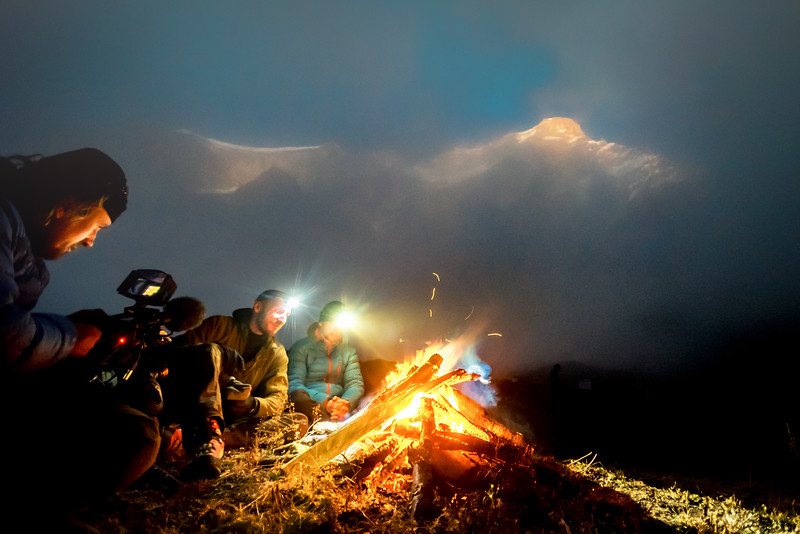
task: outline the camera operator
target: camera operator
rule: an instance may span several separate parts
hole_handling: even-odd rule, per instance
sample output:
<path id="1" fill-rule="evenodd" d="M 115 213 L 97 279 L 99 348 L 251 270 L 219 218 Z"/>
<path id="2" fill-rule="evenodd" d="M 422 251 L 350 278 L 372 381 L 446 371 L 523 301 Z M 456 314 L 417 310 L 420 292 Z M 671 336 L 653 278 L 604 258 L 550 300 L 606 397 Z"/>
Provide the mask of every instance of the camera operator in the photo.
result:
<path id="1" fill-rule="evenodd" d="M 99 328 L 63 316 L 32 311 L 50 279 L 45 260 L 55 260 L 81 246 L 92 247 L 99 230 L 110 226 L 127 207 L 126 177 L 117 163 L 98 149 L 86 148 L 45 157 L 23 156 L 0 158 L 0 340 L 2 391 L 4 405 L 18 437 L 8 475 L 12 499 L 4 498 L 5 508 L 20 513 L 27 508 L 34 511 L 29 520 L 67 516 L 77 509 L 109 495 L 136 479 L 153 464 L 159 443 L 156 420 L 130 407 L 97 401 L 82 384 L 69 379 L 70 374 L 60 372 L 77 361 L 70 357 L 84 357 L 102 336 Z"/>

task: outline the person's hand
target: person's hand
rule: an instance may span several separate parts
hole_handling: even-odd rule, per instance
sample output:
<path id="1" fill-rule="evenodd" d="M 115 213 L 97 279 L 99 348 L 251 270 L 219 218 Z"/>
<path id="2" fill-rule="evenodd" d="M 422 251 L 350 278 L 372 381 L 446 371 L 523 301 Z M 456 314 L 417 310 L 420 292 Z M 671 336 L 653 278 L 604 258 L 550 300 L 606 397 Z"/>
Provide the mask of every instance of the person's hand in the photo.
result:
<path id="1" fill-rule="evenodd" d="M 333 397 L 327 401 L 325 407 L 326 411 L 330 414 L 331 420 L 336 422 L 343 421 L 350 409 L 349 401 L 337 397 Z"/>
<path id="2" fill-rule="evenodd" d="M 97 308 L 95 309 L 86 309 L 77 311 L 72 313 L 67 316 L 74 324 L 94 325 L 102 330 L 106 327 L 110 319 L 107 313 L 101 309 Z"/>
<path id="3" fill-rule="evenodd" d="M 236 419 L 242 417 L 252 417 L 257 413 L 259 405 L 257 399 L 251 396 L 249 396 L 241 400 L 232 400 L 228 399 L 227 404 L 228 411 L 233 418 Z"/>
<path id="4" fill-rule="evenodd" d="M 229 377 L 225 384 L 225 389 L 224 394 L 226 399 L 231 400 L 243 400 L 247 398 L 251 395 L 252 387 L 250 384 L 244 383 L 238 380 L 234 377 Z"/>
<path id="5" fill-rule="evenodd" d="M 94 325 L 81 323 L 74 323 L 77 330 L 77 340 L 68 356 L 79 357 L 85 357 L 89 352 L 102 337 L 102 331 Z"/>

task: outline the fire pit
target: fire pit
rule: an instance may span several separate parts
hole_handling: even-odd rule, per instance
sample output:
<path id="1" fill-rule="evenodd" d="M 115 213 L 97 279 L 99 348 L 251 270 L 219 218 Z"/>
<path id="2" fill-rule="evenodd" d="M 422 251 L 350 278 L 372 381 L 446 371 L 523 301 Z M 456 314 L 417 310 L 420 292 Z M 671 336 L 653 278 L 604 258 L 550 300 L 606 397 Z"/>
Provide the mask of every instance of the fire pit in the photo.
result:
<path id="1" fill-rule="evenodd" d="M 437 512 L 433 505 L 436 488 L 444 484 L 464 490 L 475 490 L 486 486 L 492 475 L 507 463 L 517 466 L 527 465 L 532 458 L 533 449 L 519 433 L 513 432 L 490 417 L 483 407 L 453 387 L 457 384 L 478 379 L 479 375 L 458 369 L 439 375 L 443 358 L 435 353 L 421 365 L 411 367 L 392 384 L 386 387 L 360 412 L 339 427 L 326 438 L 316 443 L 283 466 L 287 473 L 308 469 L 336 470 L 342 475 L 377 489 L 394 492 L 410 490 L 412 515 L 416 518 L 433 517 Z"/>

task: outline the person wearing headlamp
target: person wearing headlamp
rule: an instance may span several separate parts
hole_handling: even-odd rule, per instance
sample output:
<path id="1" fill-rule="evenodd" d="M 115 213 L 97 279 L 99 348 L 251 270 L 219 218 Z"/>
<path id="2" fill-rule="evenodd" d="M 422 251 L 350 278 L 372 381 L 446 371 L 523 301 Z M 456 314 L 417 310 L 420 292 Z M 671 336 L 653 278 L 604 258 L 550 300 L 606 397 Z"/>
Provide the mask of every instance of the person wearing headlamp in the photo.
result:
<path id="1" fill-rule="evenodd" d="M 294 403 L 296 412 L 306 415 L 311 423 L 317 418 L 315 412 L 319 412 L 322 417 L 337 422 L 344 421 L 350 411 L 357 407 L 359 401 L 364 393 L 364 384 L 356 349 L 347 343 L 344 336 L 349 312 L 341 301 L 332 301 L 324 306 L 319 317 L 319 321 L 311 324 L 307 331 L 307 337 L 296 342 L 288 352 L 289 362 L 288 371 L 290 400 Z"/>
<path id="2" fill-rule="evenodd" d="M 291 311 L 288 305 L 289 297 L 281 291 L 268 289 L 257 295 L 251 308 L 239 308 L 230 315 L 213 315 L 175 340 L 176 349 L 170 360 L 170 372 L 164 383 L 165 399 L 174 401 L 171 407 L 166 401 L 162 422 L 180 422 L 183 446 L 190 458 L 180 474 L 184 481 L 218 478 L 222 471 L 222 459 L 225 448 L 251 447 L 255 445 L 256 428 L 290 439 L 302 436 L 308 427 L 306 418 L 299 414 L 285 411 L 288 383 L 286 350 L 274 337 L 284 325 Z"/>

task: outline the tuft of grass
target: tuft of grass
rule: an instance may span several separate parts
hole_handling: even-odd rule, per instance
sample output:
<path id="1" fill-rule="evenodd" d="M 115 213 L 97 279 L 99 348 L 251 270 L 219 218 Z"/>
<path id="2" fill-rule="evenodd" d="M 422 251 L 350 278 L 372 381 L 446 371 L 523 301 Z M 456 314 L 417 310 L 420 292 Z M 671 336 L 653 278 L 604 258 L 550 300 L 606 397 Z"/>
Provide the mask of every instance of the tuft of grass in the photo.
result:
<path id="1" fill-rule="evenodd" d="M 602 486 L 627 495 L 642 506 L 652 517 L 680 531 L 721 534 L 748 533 L 760 534 L 779 533 L 800 533 L 800 516 L 795 513 L 791 513 L 769 507 L 763 504 L 755 508 L 744 507 L 741 501 L 732 495 L 707 496 L 684 489 L 674 482 L 670 487 L 657 487 L 627 476 L 623 472 L 586 461 L 580 460 L 567 463 L 570 469 L 596 482 Z"/>

